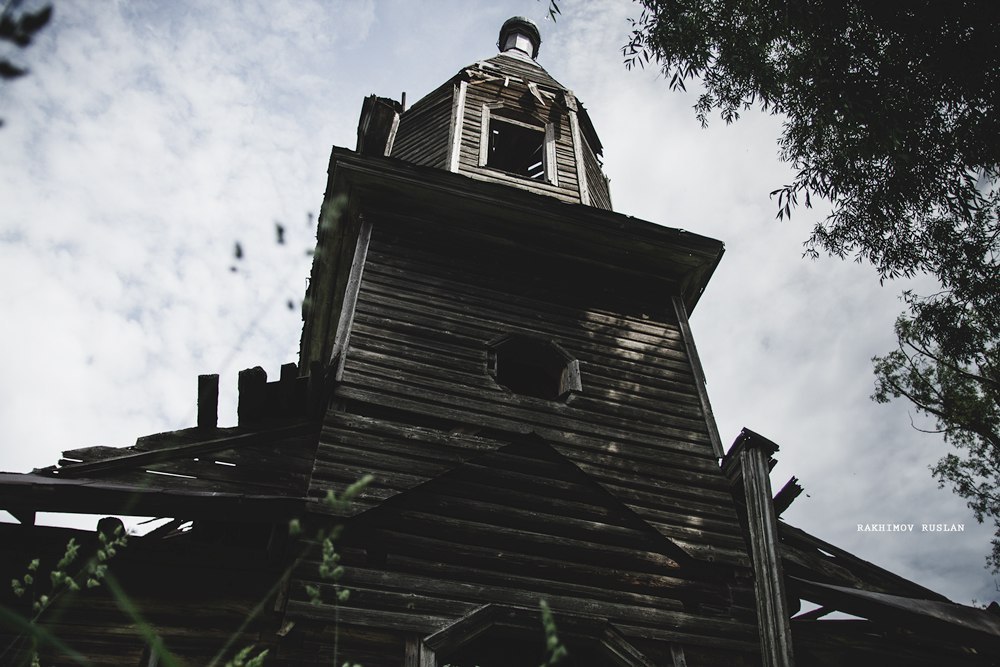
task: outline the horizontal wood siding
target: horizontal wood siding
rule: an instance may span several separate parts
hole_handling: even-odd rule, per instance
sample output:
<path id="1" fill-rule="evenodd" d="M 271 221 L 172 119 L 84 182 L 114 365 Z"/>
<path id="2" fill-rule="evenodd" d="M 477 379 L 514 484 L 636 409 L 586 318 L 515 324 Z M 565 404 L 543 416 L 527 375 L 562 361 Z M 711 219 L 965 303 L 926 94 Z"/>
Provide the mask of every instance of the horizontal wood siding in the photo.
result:
<path id="1" fill-rule="evenodd" d="M 542 442 L 514 439 L 501 448 L 485 453 L 454 446 L 450 454 L 475 457 L 428 483 L 357 518 L 348 525 L 341 551 L 346 572 L 341 583 L 351 589 L 350 599 L 340 607 L 340 619 L 377 628 L 394 628 L 427 636 L 487 603 L 535 607 L 542 597 L 550 603 L 558 619 L 561 612 L 607 618 L 627 636 L 657 642 L 684 642 L 738 652 L 752 651 L 757 637 L 746 586 L 736 582 L 725 567 L 693 568 L 674 559 L 676 549 L 570 462 Z M 319 586 L 329 601 L 334 593 L 317 575 L 319 563 L 313 558 L 294 571 L 288 617 L 306 619 L 332 615 L 332 608 L 311 606 L 303 588 L 308 584 Z M 418 475 L 445 453 L 438 448 L 411 447 L 412 472 Z"/>
<path id="2" fill-rule="evenodd" d="M 458 238 L 373 211 L 374 230 L 343 379 L 336 393 L 343 400 L 401 411 L 442 422 L 507 432 L 534 431 L 673 540 L 695 555 L 742 564 L 746 558 L 728 488 L 717 466 L 682 339 L 666 296 L 653 305 L 638 287 L 568 262 L 553 262 L 524 248 L 488 246 L 471 235 Z M 554 340 L 579 361 L 583 390 L 568 402 L 550 401 L 512 393 L 497 384 L 486 371 L 487 343 L 507 332 Z M 343 467 L 345 442 L 356 436 L 338 437 L 327 421 L 313 478 L 313 492 L 321 492 L 322 485 L 349 482 L 351 476 L 386 469 L 371 459 Z M 428 479 L 402 463 L 385 498 Z"/>
<path id="3" fill-rule="evenodd" d="M 423 98 L 400 116 L 400 120 L 391 156 L 417 164 L 442 168 L 447 167 L 449 129 L 451 121 L 453 84 L 448 82 Z"/>

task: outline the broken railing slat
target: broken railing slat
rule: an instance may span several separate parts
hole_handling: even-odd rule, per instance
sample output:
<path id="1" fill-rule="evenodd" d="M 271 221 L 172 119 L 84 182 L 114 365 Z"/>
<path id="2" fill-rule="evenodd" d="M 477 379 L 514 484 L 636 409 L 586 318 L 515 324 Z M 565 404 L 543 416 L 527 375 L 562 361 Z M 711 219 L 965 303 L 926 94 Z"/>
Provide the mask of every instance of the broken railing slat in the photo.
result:
<path id="1" fill-rule="evenodd" d="M 138 453 L 132 453 L 116 458 L 93 462 L 68 465 L 57 470 L 59 477 L 70 477 L 90 473 L 100 472 L 167 461 L 182 456 L 192 456 L 218 450 L 262 444 L 284 437 L 318 431 L 318 425 L 314 423 L 298 423 L 289 426 L 170 447 Z"/>

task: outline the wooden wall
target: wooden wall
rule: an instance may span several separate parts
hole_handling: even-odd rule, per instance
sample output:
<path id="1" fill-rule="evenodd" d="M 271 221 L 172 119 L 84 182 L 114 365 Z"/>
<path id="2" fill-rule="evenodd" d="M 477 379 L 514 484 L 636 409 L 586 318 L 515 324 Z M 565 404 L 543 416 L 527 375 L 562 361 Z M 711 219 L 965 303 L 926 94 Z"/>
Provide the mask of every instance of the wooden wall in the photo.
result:
<path id="1" fill-rule="evenodd" d="M 272 586 L 281 579 L 281 565 L 266 555 L 268 527 L 243 528 L 244 545 L 232 545 L 232 532 L 219 527 L 215 534 L 187 534 L 168 540 L 133 537 L 108 563 L 124 594 L 121 598 L 111 594 L 108 584 L 59 597 L 42 617 L 41 625 L 67 646 L 86 657 L 85 664 L 133 667 L 151 665 L 139 621 L 124 609 L 130 603 L 145 624 L 183 664 L 204 665 L 221 652 L 223 665 L 237 650 L 252 644 L 265 648 L 274 626 Z M 21 575 L 31 558 L 40 558 L 39 592 L 48 591 L 48 576 L 72 536 L 81 547 L 77 560 L 67 569 L 73 574 L 96 552 L 97 541 L 93 532 L 0 524 L 0 566 L 8 578 Z M 25 655 L 26 643 L 0 626 L 0 664 L 16 666 Z M 62 650 L 44 646 L 40 651 L 43 666 L 79 665 Z M 0 604 L 30 617 L 30 606 L 13 597 L 5 581 Z"/>
<path id="2" fill-rule="evenodd" d="M 402 409 L 430 418 L 515 432 L 534 430 L 627 501 L 671 538 L 690 543 L 691 550 L 733 563 L 746 563 L 741 538 L 726 486 L 715 459 L 685 347 L 666 294 L 658 294 L 652 277 L 642 285 L 566 261 L 558 262 L 513 243 L 500 247 L 474 235 L 477 227 L 488 229 L 489 220 L 468 221 L 469 233 L 460 235 L 388 212 L 370 211 L 375 227 L 360 292 L 343 381 L 337 393 L 342 399 Z M 505 333 L 517 333 L 554 340 L 579 360 L 584 391 L 566 404 L 512 394 L 494 382 L 485 370 L 487 342 Z M 313 486 L 325 483 L 321 475 L 314 475 Z"/>
<path id="3" fill-rule="evenodd" d="M 454 84 L 449 81 L 421 99 L 400 116 L 400 121 L 391 155 L 415 164 L 446 168 L 449 154 L 449 133 L 452 114 L 453 90 Z"/>
<path id="4" fill-rule="evenodd" d="M 310 492 L 317 498 L 370 472 L 376 479 L 358 502 L 348 535 L 345 584 L 358 593 L 338 612 L 343 623 L 426 636 L 489 602 L 530 606 L 545 596 L 556 609 L 605 617 L 651 652 L 670 656 L 669 643 L 691 646 L 695 664 L 735 664 L 755 654 L 756 638 L 745 550 L 729 492 L 716 462 L 683 339 L 670 303 L 669 285 L 651 277 L 641 280 L 531 249 L 529 236 L 519 242 L 492 228 L 488 216 L 447 227 L 408 213 L 368 206 L 363 216 L 374 224 L 343 375 L 322 431 Z M 580 361 L 583 391 L 564 402 L 515 395 L 497 384 L 486 371 L 488 342 L 507 332 L 552 340 Z M 295 573 L 288 612 L 306 634 L 332 618 L 333 609 L 307 604 L 302 587 L 317 582 L 316 563 L 307 563 Z"/>

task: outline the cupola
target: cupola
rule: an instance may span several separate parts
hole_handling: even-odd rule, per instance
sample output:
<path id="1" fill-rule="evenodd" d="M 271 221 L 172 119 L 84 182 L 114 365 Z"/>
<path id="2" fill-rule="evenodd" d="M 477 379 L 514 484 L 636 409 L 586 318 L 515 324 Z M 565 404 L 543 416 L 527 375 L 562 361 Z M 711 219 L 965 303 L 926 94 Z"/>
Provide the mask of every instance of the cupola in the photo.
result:
<path id="1" fill-rule="evenodd" d="M 540 34 L 536 24 L 524 17 L 518 16 L 507 19 L 501 28 L 497 45 L 500 51 L 506 53 L 516 51 L 525 54 L 533 59 L 537 58 L 541 40 Z"/>
<path id="2" fill-rule="evenodd" d="M 504 22 L 499 32 L 499 54 L 472 64 L 404 111 L 400 102 L 372 96 L 365 101 L 359 125 L 358 151 L 370 155 L 383 155 L 416 164 L 440 168 L 478 180 L 495 182 L 563 200 L 611 210 L 608 180 L 602 170 L 600 141 L 587 113 L 572 91 L 555 80 L 536 61 L 542 39 L 536 24 L 523 17 L 513 17 Z"/>

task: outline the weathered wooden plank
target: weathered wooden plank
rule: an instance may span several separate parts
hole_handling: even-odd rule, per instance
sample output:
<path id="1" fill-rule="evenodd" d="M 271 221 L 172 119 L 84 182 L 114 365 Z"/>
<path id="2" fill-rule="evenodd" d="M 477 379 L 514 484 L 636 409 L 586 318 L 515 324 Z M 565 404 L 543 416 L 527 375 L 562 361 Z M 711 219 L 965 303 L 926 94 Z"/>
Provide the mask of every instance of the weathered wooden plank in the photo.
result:
<path id="1" fill-rule="evenodd" d="M 598 533 L 586 536 L 553 535 L 547 528 L 544 532 L 530 530 L 526 527 L 510 527 L 497 524 L 495 519 L 475 513 L 470 516 L 455 517 L 412 509 L 398 509 L 393 514 L 394 520 L 383 524 L 397 531 L 448 541 L 456 535 L 461 535 L 463 540 L 471 540 L 479 547 L 501 549 L 505 555 L 515 553 L 528 557 L 537 556 L 583 566 L 593 565 L 606 569 L 611 576 L 616 571 L 630 571 L 641 574 L 654 574 L 662 578 L 666 572 L 680 568 L 675 560 L 661 553 L 651 551 L 633 543 L 627 546 L 612 545 L 594 541 L 602 536 Z M 675 576 L 678 586 L 686 584 Z"/>
<path id="2" fill-rule="evenodd" d="M 531 336 L 534 331 L 497 327 L 492 337 L 483 331 L 454 331 L 455 327 L 443 328 L 431 328 L 434 320 L 426 318 L 421 323 L 402 321 L 394 317 L 392 312 L 384 312 L 380 315 L 367 312 L 369 308 L 365 307 L 358 315 L 358 322 L 368 330 L 381 330 L 409 336 L 423 344 L 436 346 L 455 345 L 456 352 L 471 354 L 472 350 L 482 354 L 488 340 L 503 332 L 523 333 Z M 600 374 L 611 378 L 620 377 L 619 386 L 634 388 L 651 387 L 679 391 L 686 391 L 696 397 L 691 375 L 680 370 L 648 367 L 631 359 L 601 354 L 599 350 L 593 353 L 577 348 L 574 355 L 581 361 L 583 374 Z"/>
<path id="3" fill-rule="evenodd" d="M 179 460 L 154 464 L 144 469 L 148 471 L 165 472 L 173 474 L 192 476 L 203 482 L 220 482 L 238 486 L 242 485 L 256 493 L 278 493 L 282 491 L 305 490 L 308 473 L 294 473 L 277 469 L 254 469 L 249 467 L 216 462 L 213 458 L 200 460 Z"/>
<path id="4" fill-rule="evenodd" d="M 661 346 L 669 346 L 678 351 L 685 351 L 683 338 L 676 324 L 665 316 L 661 319 L 641 319 L 623 314 L 610 313 L 576 297 L 577 305 L 568 305 L 565 299 L 540 300 L 522 294 L 517 280 L 509 281 L 507 291 L 472 285 L 467 283 L 472 267 L 457 267 L 455 260 L 438 267 L 439 262 L 449 259 L 431 255 L 414 257 L 410 251 L 404 255 L 389 254 L 383 241 L 373 243 L 370 252 L 370 278 L 391 288 L 401 285 L 433 295 L 445 294 L 460 301 L 482 306 L 489 310 L 499 310 L 523 315 L 529 318 L 548 317 L 560 317 L 588 330 L 622 332 L 631 339 Z"/>
<path id="5" fill-rule="evenodd" d="M 475 424 L 484 428 L 494 428 L 515 433 L 523 433 L 533 429 L 541 437 L 553 443 L 590 443 L 599 448 L 604 437 L 603 446 L 608 451 L 625 450 L 633 443 L 654 448 L 661 447 L 665 452 L 675 449 L 697 456 L 711 456 L 711 450 L 706 448 L 705 444 L 670 437 L 652 438 L 641 433 L 616 430 L 588 424 L 581 424 L 573 420 L 531 419 L 527 421 L 519 417 L 528 417 L 530 413 L 520 411 L 512 418 L 496 413 L 492 407 L 484 411 L 469 410 L 469 403 L 437 404 L 411 399 L 412 393 L 405 388 L 381 387 L 376 391 L 346 384 L 337 388 L 337 394 L 342 398 L 359 400 L 366 403 L 412 412 L 419 415 L 433 414 L 460 424 Z M 462 405 L 458 409 L 452 405 Z"/>
<path id="6" fill-rule="evenodd" d="M 451 503 L 481 503 L 487 506 L 494 505 L 504 508 L 504 516 L 517 517 L 528 525 L 533 525 L 531 517 L 538 515 L 539 498 L 544 498 L 545 506 L 556 512 L 566 523 L 565 531 L 574 530 L 581 526 L 591 526 L 603 534 L 620 535 L 623 542 L 628 539 L 640 539 L 636 532 L 643 533 L 651 527 L 646 523 L 641 531 L 637 528 L 627 528 L 612 522 L 619 522 L 623 520 L 620 512 L 615 511 L 606 506 L 581 500 L 578 491 L 571 487 L 568 493 L 548 493 L 543 482 L 537 482 L 535 486 L 526 485 L 522 479 L 503 477 L 491 480 L 489 473 L 478 476 L 468 475 L 468 481 L 449 479 L 450 488 L 435 499 L 440 511 L 446 512 Z M 416 492 L 410 496 L 417 507 L 428 501 L 422 494 Z M 695 513 L 687 513 L 689 520 L 697 522 L 703 518 Z M 526 513 L 528 517 L 519 516 L 519 512 Z"/>
<path id="7" fill-rule="evenodd" d="M 683 603 L 675 599 L 642 593 L 631 593 L 615 589 L 604 589 L 595 586 L 559 583 L 555 584 L 519 575 L 506 576 L 465 567 L 449 566 L 448 573 L 459 577 L 443 577 L 430 562 L 412 558 L 389 555 L 390 564 L 418 572 L 366 568 L 362 566 L 349 565 L 345 570 L 344 586 L 359 585 L 404 593 L 409 592 L 479 603 L 489 602 L 535 606 L 540 598 L 545 597 L 553 606 L 574 609 L 580 613 L 626 617 L 638 610 L 650 609 L 680 612 L 684 610 Z M 302 570 L 306 574 L 314 569 L 308 563 Z"/>
<path id="8" fill-rule="evenodd" d="M 429 609 L 443 609 L 444 605 L 429 602 L 437 598 L 464 600 L 467 610 L 485 602 L 516 604 L 534 607 L 543 596 L 555 610 L 558 618 L 559 611 L 607 618 L 615 623 L 625 622 L 639 625 L 676 627 L 681 625 L 708 631 L 713 624 L 726 625 L 745 635 L 753 632 L 753 627 L 743 622 L 728 619 L 718 624 L 719 618 L 693 612 L 686 612 L 676 599 L 562 583 L 550 584 L 547 591 L 544 582 L 521 576 L 503 580 L 507 585 L 456 581 L 452 576 L 451 566 L 443 566 L 442 576 L 435 578 L 403 573 L 367 571 L 352 567 L 347 568 L 344 579 L 346 586 L 358 586 L 358 580 L 363 580 L 368 590 L 380 589 L 385 592 L 385 607 L 390 611 L 406 604 L 406 596 L 419 593 L 419 599 L 426 600 Z M 490 579 L 489 573 L 461 568 L 465 572 L 475 572 L 474 577 Z M 613 600 L 602 599 L 611 593 Z"/>
<path id="9" fill-rule="evenodd" d="M 410 556 L 389 555 L 389 567 L 404 567 L 413 572 L 399 572 L 364 570 L 350 566 L 345 568 L 344 585 L 349 586 L 358 579 L 370 587 L 381 586 L 401 592 L 409 590 L 437 596 L 451 596 L 472 602 L 479 601 L 535 606 L 539 598 L 544 596 L 556 611 L 563 608 L 572 613 L 592 615 L 607 618 L 620 627 L 630 626 L 637 636 L 648 636 L 656 628 L 671 628 L 675 640 L 687 637 L 709 636 L 713 633 L 724 633 L 730 637 L 754 638 L 755 628 L 750 619 L 740 620 L 683 611 L 669 595 L 652 595 L 654 590 L 662 593 L 662 589 L 651 589 L 646 592 L 631 592 L 623 588 L 608 588 L 580 583 L 558 582 L 517 574 L 501 573 L 470 567 L 465 563 L 459 566 L 415 558 Z"/>
<path id="10" fill-rule="evenodd" d="M 324 448 L 317 460 L 315 470 L 321 471 L 333 466 L 348 465 L 361 469 L 368 467 L 373 472 L 377 470 L 380 475 L 387 473 L 403 473 L 425 478 L 433 478 L 447 471 L 454 465 L 450 462 L 431 462 L 401 453 L 390 453 L 384 450 L 372 451 L 366 448 L 337 447 L 337 448 Z"/>
<path id="11" fill-rule="evenodd" d="M 172 458 L 194 456 L 224 449 L 246 447 L 269 443 L 283 438 L 301 435 L 316 431 L 316 426 L 312 423 L 300 423 L 224 437 L 188 444 L 142 452 L 129 452 L 119 457 L 88 463 L 82 463 L 65 466 L 59 470 L 60 477 L 70 477 L 93 474 L 126 468 L 132 468 L 168 460 Z"/>
<path id="12" fill-rule="evenodd" d="M 687 369 L 688 354 L 682 345 L 670 345 L 670 340 L 629 331 L 621 328 L 591 324 L 581 317 L 580 311 L 566 313 L 563 317 L 545 304 L 538 304 L 533 308 L 524 307 L 523 299 L 514 294 L 495 291 L 476 297 L 463 294 L 444 285 L 437 287 L 422 287 L 417 281 L 379 275 L 377 270 L 365 283 L 363 298 L 387 305 L 398 304 L 402 307 L 419 307 L 433 312 L 475 314 L 475 321 L 502 322 L 527 327 L 544 326 L 549 334 L 565 339 L 597 344 L 612 350 L 621 347 L 668 360 L 683 362 L 682 368 Z"/>
<path id="13" fill-rule="evenodd" d="M 363 434 L 367 437 L 374 433 L 410 441 L 414 441 L 448 447 L 454 447 L 462 450 L 489 451 L 496 448 L 499 443 L 493 439 L 460 432 L 447 433 L 433 428 L 426 428 L 407 423 L 397 423 L 382 419 L 376 419 L 362 415 L 331 411 L 326 417 L 325 426 L 329 428 L 349 429 Z"/>
<path id="14" fill-rule="evenodd" d="M 592 508 L 603 509 L 607 514 L 610 521 L 624 522 L 621 511 L 614 512 L 606 507 L 577 502 L 570 502 L 544 496 L 520 497 L 528 502 L 527 507 L 511 505 L 507 494 L 489 500 L 483 500 L 478 487 L 463 486 L 466 492 L 472 491 L 475 495 L 471 497 L 461 494 L 450 486 L 455 480 L 449 480 L 449 486 L 434 494 L 417 490 L 407 495 L 406 506 L 412 509 L 458 519 L 479 516 L 487 516 L 498 525 L 533 531 L 544 530 L 553 535 L 581 539 L 599 536 L 601 543 L 624 547 L 650 549 L 655 541 L 648 531 L 615 523 L 577 518 L 582 503 L 585 511 Z M 544 510 L 539 510 L 540 499 L 544 499 Z"/>
<path id="15" fill-rule="evenodd" d="M 497 572 L 526 575 L 557 582 L 583 583 L 607 586 L 634 592 L 656 593 L 669 597 L 680 595 L 691 583 L 673 577 L 612 567 L 596 566 L 559 559 L 548 558 L 540 553 L 521 553 L 505 548 L 499 549 L 404 532 L 381 528 L 367 528 L 366 533 L 388 549 L 441 562 L 458 561 L 469 566 L 488 569 Z M 705 592 L 699 589 L 699 595 Z"/>
<path id="16" fill-rule="evenodd" d="M 451 388 L 460 384 L 471 389 L 496 394 L 496 400 L 507 402 L 509 393 L 497 384 L 486 371 L 485 363 L 477 364 L 477 368 L 450 368 L 426 362 L 420 355 L 411 355 L 406 349 L 400 349 L 397 356 L 368 351 L 366 344 L 359 341 L 352 351 L 351 370 L 376 375 L 384 374 L 397 379 L 428 383 L 440 382 L 442 386 Z M 666 427 L 686 428 L 695 431 L 702 430 L 704 425 L 697 407 L 687 404 L 665 403 L 660 410 L 654 411 L 620 402 L 603 400 L 592 388 L 584 387 L 582 391 L 573 397 L 572 406 L 574 410 L 616 417 L 650 425 L 660 424 Z"/>
<path id="17" fill-rule="evenodd" d="M 577 218 L 560 234 L 560 227 L 541 227 L 528 239 L 522 240 L 521 247 L 547 254 L 548 262 L 544 265 L 527 265 L 532 269 L 527 275 L 537 277 L 540 270 L 544 273 L 547 265 L 556 262 L 569 262 L 593 267 L 601 271 L 599 278 L 606 283 L 609 276 L 618 278 L 614 284 L 623 284 L 626 279 L 632 287 L 631 291 L 615 291 L 613 299 L 607 298 L 601 307 L 609 311 L 630 313 L 639 316 L 662 309 L 663 286 L 676 290 L 683 288 L 676 281 L 678 275 L 703 266 L 698 260 L 705 250 L 685 242 L 688 237 L 644 241 L 634 238 L 636 234 L 629 234 L 632 262 L 627 265 L 603 253 L 594 252 L 593 244 L 603 243 L 607 246 L 607 235 L 595 235 L 596 228 L 589 229 Z M 468 225 L 464 217 L 453 220 L 448 216 L 461 216 L 460 210 L 429 212 L 409 208 L 406 212 L 395 210 L 386 202 L 372 202 L 367 210 L 373 215 L 378 215 L 380 228 L 390 221 L 394 226 L 412 224 L 439 226 L 446 222 L 456 225 L 464 238 L 480 240 L 492 248 L 515 247 L 511 239 L 509 221 L 501 217 L 489 219 L 489 224 Z M 606 286 L 595 283 L 596 290 L 585 292 L 589 303 L 600 300 Z M 663 270 L 654 272 L 642 263 L 648 255 L 655 255 Z M 506 265 L 511 267 L 509 278 L 515 278 L 519 275 L 514 269 L 519 265 L 518 254 L 510 254 Z M 482 215 L 482 211 L 468 211 L 466 215 Z M 583 283 L 592 282 L 583 274 Z M 523 213 L 534 215 L 535 211 Z"/>
<path id="18" fill-rule="evenodd" d="M 630 439 L 653 444 L 661 437 L 708 445 L 708 437 L 704 430 L 688 429 L 658 424 L 644 424 L 608 414 L 597 416 L 585 410 L 575 410 L 573 406 L 516 394 L 484 390 L 460 385 L 450 385 L 448 393 L 441 386 L 420 377 L 356 362 L 351 364 L 337 393 L 347 398 L 384 403 L 391 394 L 393 400 L 388 405 L 398 407 L 410 406 L 416 410 L 461 422 L 478 424 L 521 433 L 535 426 L 565 429 L 585 435 Z M 373 391 L 386 397 L 378 401 Z"/>
<path id="19" fill-rule="evenodd" d="M 528 282 L 540 276 L 557 274 L 550 266 L 554 263 L 566 263 L 572 265 L 592 265 L 594 258 L 584 255 L 557 252 L 560 247 L 557 243 L 557 239 L 545 234 L 516 243 L 511 237 L 503 235 L 508 228 L 498 221 L 495 226 L 459 226 L 461 235 L 451 240 L 459 248 L 470 247 L 475 243 L 482 244 L 480 250 L 490 250 L 481 257 L 488 262 L 484 267 L 529 266 L 533 270 L 525 274 L 511 273 L 510 278 L 518 282 Z M 381 224 L 390 223 L 392 233 L 407 239 L 407 245 L 425 253 L 434 249 L 426 244 L 442 234 L 441 221 L 440 216 L 422 215 L 416 211 L 412 213 L 420 216 L 423 234 L 417 238 L 405 227 L 408 217 L 390 207 L 380 206 L 377 211 Z M 607 264 L 600 281 L 613 280 L 612 284 L 622 284 L 623 279 L 633 280 L 639 276 L 628 273 L 628 268 Z M 584 239 L 562 237 L 562 248 L 571 247 Z M 464 266 L 477 267 L 468 263 L 468 256 L 460 253 L 454 256 Z M 532 264 L 528 260 L 543 253 L 547 261 L 543 264 Z M 627 303 L 634 301 L 636 295 L 621 294 Z M 647 280 L 657 281 L 657 274 L 645 274 Z M 615 312 L 620 310 L 609 302 L 608 309 Z M 648 306 L 658 305 L 661 310 L 662 305 L 649 300 Z M 677 257 L 683 266 L 690 261 Z M 642 284 L 635 280 L 635 288 L 641 288 Z M 472 277 L 483 271 L 470 271 Z M 669 251 L 660 246 L 660 252 Z M 497 263 L 502 258 L 503 264 Z M 391 247 L 386 251 L 392 253 Z"/>
<path id="20" fill-rule="evenodd" d="M 437 329 L 481 340 L 482 344 L 504 333 L 514 333 L 534 337 L 554 337 L 583 362 L 613 365 L 617 362 L 633 372 L 641 366 L 676 380 L 692 382 L 691 368 L 686 360 L 658 354 L 653 350 L 643 349 L 641 345 L 620 341 L 614 347 L 607 341 L 596 341 L 579 336 L 571 338 L 552 331 L 551 323 L 542 321 L 520 323 L 488 318 L 482 313 L 471 312 L 462 317 L 458 313 L 435 309 L 430 305 L 422 305 L 379 296 L 367 291 L 357 304 L 358 312 L 363 313 L 371 324 L 373 317 L 391 320 L 403 320 L 421 327 L 423 336 L 432 337 Z"/>

